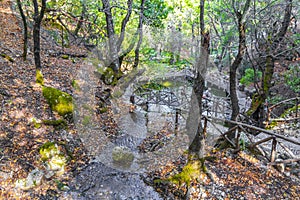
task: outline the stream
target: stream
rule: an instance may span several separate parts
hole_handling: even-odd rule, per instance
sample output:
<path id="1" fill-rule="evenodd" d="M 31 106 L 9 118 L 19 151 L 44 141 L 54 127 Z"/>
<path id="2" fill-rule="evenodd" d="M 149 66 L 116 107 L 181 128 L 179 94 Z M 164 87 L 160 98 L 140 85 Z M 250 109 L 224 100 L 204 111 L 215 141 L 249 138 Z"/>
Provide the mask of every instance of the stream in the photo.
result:
<path id="1" fill-rule="evenodd" d="M 176 106 L 166 105 L 159 103 L 147 104 L 147 108 L 143 105 L 137 106 L 134 112 L 129 112 L 130 104 L 130 97 L 136 87 L 135 83 L 128 86 L 121 97 L 112 99 L 114 118 L 121 130 L 121 134 L 112 140 L 105 137 L 105 133 L 97 125 L 85 128 L 81 134 L 81 138 L 87 149 L 91 154 L 93 158 L 86 168 L 85 167 L 70 185 L 71 190 L 66 194 L 67 198 L 83 200 L 84 199 L 106 199 L 110 200 L 141 199 L 162 199 L 158 193 L 151 187 L 144 183 L 143 178 L 146 177 L 148 172 L 154 171 L 159 169 L 167 164 L 177 160 L 187 149 L 194 136 L 188 133 L 194 132 L 197 127 L 199 115 L 199 109 L 190 109 L 191 106 L 198 105 L 192 99 L 192 89 L 184 77 L 183 80 L 180 73 L 177 77 L 173 73 L 170 79 L 164 78 L 164 81 L 169 81 L 174 85 L 171 90 L 166 92 L 163 97 L 154 97 L 154 101 L 161 100 L 163 102 L 174 97 L 168 95 L 175 95 Z M 89 84 L 80 87 L 86 89 L 81 97 L 80 101 L 79 110 L 86 105 L 93 103 L 93 92 L 90 86 L 95 85 L 96 79 L 93 84 L 92 67 L 83 69 L 79 74 L 81 80 Z M 124 163 L 117 162 L 116 162 L 120 153 L 129 161 Z M 212 145 L 216 135 L 208 135 L 209 145 Z M 144 153 L 138 148 L 144 147 Z M 180 113 L 176 112 L 181 109 Z"/>

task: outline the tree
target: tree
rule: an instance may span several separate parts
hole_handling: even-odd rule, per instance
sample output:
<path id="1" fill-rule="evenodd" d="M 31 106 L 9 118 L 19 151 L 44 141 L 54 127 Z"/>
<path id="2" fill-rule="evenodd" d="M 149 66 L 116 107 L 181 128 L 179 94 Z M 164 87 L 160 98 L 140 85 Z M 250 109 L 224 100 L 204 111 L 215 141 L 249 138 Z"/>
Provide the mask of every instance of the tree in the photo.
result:
<path id="1" fill-rule="evenodd" d="M 137 68 L 137 67 L 139 63 L 139 55 L 140 47 L 142 43 L 143 37 L 143 26 L 144 10 L 146 0 L 141 0 L 140 13 L 139 19 L 139 23 L 138 28 L 139 38 L 135 51 L 135 55 L 134 66 L 132 67 L 136 68 Z"/>
<path id="2" fill-rule="evenodd" d="M 236 7 L 235 2 L 236 1 L 232 0 L 232 6 L 234 10 L 235 15 L 237 19 L 237 25 L 239 36 L 239 43 L 238 52 L 236 56 L 235 57 L 234 61 L 230 66 L 230 93 L 231 105 L 232 109 L 231 120 L 236 121 L 237 117 L 239 113 L 239 107 L 237 93 L 237 87 L 236 89 L 237 84 L 236 79 L 237 81 L 236 73 L 237 75 L 237 70 L 241 63 L 243 59 L 245 53 L 246 47 L 246 16 L 248 12 L 250 5 L 251 0 L 247 0 L 242 11 L 238 8 Z M 234 137 L 232 134 L 230 137 Z"/>
<path id="3" fill-rule="evenodd" d="M 42 19 L 43 19 L 46 8 L 46 0 L 41 0 L 41 8 L 39 12 L 39 7 L 38 2 L 37 0 L 33 0 L 34 9 L 34 13 L 33 17 L 34 21 L 33 30 L 34 50 L 34 58 L 36 69 L 40 71 L 41 69 L 41 65 L 40 48 L 40 31 Z"/>
<path id="4" fill-rule="evenodd" d="M 27 58 L 28 41 L 28 29 L 26 17 L 23 10 L 21 1 L 19 0 L 17 0 L 17 5 L 22 19 L 23 25 L 23 53 L 22 55 L 24 62 Z"/>
<path id="5" fill-rule="evenodd" d="M 264 122 L 266 114 L 265 107 L 266 100 L 269 96 L 269 92 L 272 85 L 271 83 L 273 78 L 275 63 L 275 61 L 280 59 L 280 56 L 282 52 L 286 51 L 285 44 L 285 36 L 288 30 L 291 21 L 292 9 L 292 0 L 285 0 L 285 6 L 283 7 L 279 4 L 272 6 L 271 7 L 272 3 L 266 5 L 268 6 L 260 9 L 265 11 L 264 15 L 266 23 L 256 25 L 264 27 L 255 27 L 255 31 L 254 36 L 256 40 L 256 48 L 257 56 L 253 58 L 259 57 L 257 62 L 252 63 L 259 65 L 263 73 L 262 78 L 261 85 L 254 97 L 252 106 L 248 113 L 250 115 L 256 120 L 257 120 L 260 127 L 264 127 Z M 280 19 L 281 15 L 276 17 L 272 14 L 275 12 L 281 12 L 282 7 L 284 11 L 283 19 Z M 260 12 L 259 10 L 256 12 Z"/>
<path id="6" fill-rule="evenodd" d="M 204 16 L 204 0 L 200 0 L 200 18 L 201 40 L 201 48 L 200 57 L 197 59 L 195 69 L 196 67 L 196 75 L 193 86 L 193 92 L 196 97 L 198 105 L 196 105 L 199 109 L 199 115 L 200 117 L 195 136 L 189 148 L 190 153 L 195 154 L 202 158 L 204 157 L 205 137 L 203 130 L 203 127 L 201 122 L 202 110 L 202 99 L 205 83 L 205 77 L 208 65 L 209 49 L 210 38 L 209 31 L 205 29 Z"/>

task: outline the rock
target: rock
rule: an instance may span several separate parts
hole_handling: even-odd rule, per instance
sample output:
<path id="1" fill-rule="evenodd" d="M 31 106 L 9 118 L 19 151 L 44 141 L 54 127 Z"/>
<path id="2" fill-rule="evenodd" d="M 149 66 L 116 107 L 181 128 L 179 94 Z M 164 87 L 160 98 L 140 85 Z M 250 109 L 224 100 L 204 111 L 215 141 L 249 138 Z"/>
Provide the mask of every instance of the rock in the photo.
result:
<path id="1" fill-rule="evenodd" d="M 20 179 L 16 181 L 16 187 L 21 189 L 23 190 L 27 190 L 34 187 L 39 185 L 41 184 L 44 177 L 44 172 L 38 169 L 35 169 L 29 173 L 26 179 Z"/>
<path id="2" fill-rule="evenodd" d="M 39 151 L 41 156 L 42 161 L 44 161 L 46 165 L 47 170 L 46 175 L 47 178 L 51 178 L 54 174 L 55 175 L 59 176 L 63 174 L 65 169 L 64 169 L 67 163 L 67 159 L 60 151 L 57 144 L 56 144 L 52 142 L 45 142 L 47 143 L 43 144 Z"/>
<path id="3" fill-rule="evenodd" d="M 132 161 L 134 160 L 134 156 L 130 149 L 124 146 L 116 146 L 112 151 L 112 158 L 115 163 L 123 165 L 131 165 Z"/>

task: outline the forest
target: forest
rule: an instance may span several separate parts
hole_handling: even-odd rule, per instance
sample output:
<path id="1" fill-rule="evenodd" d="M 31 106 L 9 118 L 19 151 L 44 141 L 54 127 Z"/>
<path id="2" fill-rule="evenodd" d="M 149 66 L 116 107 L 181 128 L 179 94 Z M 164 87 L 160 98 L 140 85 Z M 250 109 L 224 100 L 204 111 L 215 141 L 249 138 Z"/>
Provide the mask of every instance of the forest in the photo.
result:
<path id="1" fill-rule="evenodd" d="M 300 199 L 300 2 L 296 0 L 99 0 L 0 0 L 0 199 L 105 199 L 118 200 L 135 199 L 187 199 Z"/>

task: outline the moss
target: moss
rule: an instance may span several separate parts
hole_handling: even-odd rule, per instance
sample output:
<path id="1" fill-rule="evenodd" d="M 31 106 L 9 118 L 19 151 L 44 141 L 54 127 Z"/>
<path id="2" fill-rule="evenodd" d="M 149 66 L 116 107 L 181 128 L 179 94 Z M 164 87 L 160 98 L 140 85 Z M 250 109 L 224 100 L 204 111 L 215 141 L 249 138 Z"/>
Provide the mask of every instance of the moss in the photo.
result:
<path id="1" fill-rule="evenodd" d="M 76 80 L 74 79 L 73 79 L 71 84 L 72 86 L 75 90 L 80 91 L 80 87 Z"/>
<path id="2" fill-rule="evenodd" d="M 64 168 L 67 162 L 67 158 L 61 153 L 57 144 L 53 142 L 46 142 L 40 147 L 39 151 L 41 158 L 42 161 L 45 162 L 47 170 L 48 169 L 54 171 L 56 175 L 60 175 L 64 172 Z"/>
<path id="3" fill-rule="evenodd" d="M 67 127 L 67 122 L 63 119 L 60 119 L 56 120 L 43 120 L 43 124 L 52 126 L 57 130 L 62 129 L 66 129 Z"/>
<path id="4" fill-rule="evenodd" d="M 278 122 L 274 121 L 273 121 L 265 128 L 269 130 L 270 130 L 277 126 L 278 124 Z"/>
<path id="5" fill-rule="evenodd" d="M 91 112 L 89 113 L 93 113 L 93 109 L 92 106 L 88 105 L 89 104 L 84 104 L 82 107 L 86 110 Z"/>
<path id="6" fill-rule="evenodd" d="M 179 186 L 184 183 L 188 186 L 190 185 L 191 181 L 199 178 L 201 174 L 202 164 L 200 160 L 190 160 L 180 173 L 175 175 L 168 179 L 170 181 L 174 183 L 179 185 Z"/>
<path id="7" fill-rule="evenodd" d="M 69 56 L 64 54 L 65 55 L 61 55 L 61 58 L 64 59 L 69 59 Z"/>
<path id="8" fill-rule="evenodd" d="M 59 151 L 57 145 L 53 142 L 47 142 L 45 143 L 40 147 L 39 152 L 41 156 L 42 161 L 46 161 L 55 155 L 58 155 L 59 153 Z"/>
<path id="9" fill-rule="evenodd" d="M 288 109 L 284 111 L 285 112 L 281 114 L 280 117 L 283 118 L 287 117 L 289 115 L 294 112 L 296 112 L 297 108 L 297 105 L 293 106 L 293 107 Z M 298 113 L 300 109 L 300 105 L 298 105 Z"/>
<path id="10" fill-rule="evenodd" d="M 106 113 L 108 110 L 108 108 L 106 107 L 102 108 L 101 107 L 100 112 L 101 114 Z"/>
<path id="11" fill-rule="evenodd" d="M 14 60 L 9 56 L 6 54 L 2 53 L 0 54 L 1 56 L 2 57 L 11 62 L 14 62 Z"/>
<path id="12" fill-rule="evenodd" d="M 116 85 L 117 83 L 117 78 L 118 78 L 116 74 L 111 68 L 107 68 L 104 72 L 102 78 L 105 84 L 110 85 Z"/>
<path id="13" fill-rule="evenodd" d="M 170 87 L 174 84 L 173 83 L 169 81 L 166 81 L 162 83 L 162 86 L 166 87 Z"/>
<path id="14" fill-rule="evenodd" d="M 36 70 L 36 83 L 37 83 L 43 86 L 44 84 L 44 80 L 42 72 L 40 70 Z"/>
<path id="15" fill-rule="evenodd" d="M 90 124 L 91 120 L 91 116 L 84 116 L 82 123 L 85 127 L 86 126 Z"/>
<path id="16" fill-rule="evenodd" d="M 33 123 L 35 128 L 39 129 L 41 127 L 41 123 L 38 123 L 34 117 L 32 121 Z"/>
<path id="17" fill-rule="evenodd" d="M 72 97 L 72 96 L 66 93 L 54 88 L 50 87 L 43 87 L 43 95 L 47 101 L 50 107 L 53 111 L 55 111 L 60 115 L 64 117 L 69 117 L 72 115 L 74 108 Z"/>

